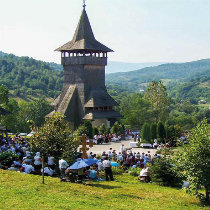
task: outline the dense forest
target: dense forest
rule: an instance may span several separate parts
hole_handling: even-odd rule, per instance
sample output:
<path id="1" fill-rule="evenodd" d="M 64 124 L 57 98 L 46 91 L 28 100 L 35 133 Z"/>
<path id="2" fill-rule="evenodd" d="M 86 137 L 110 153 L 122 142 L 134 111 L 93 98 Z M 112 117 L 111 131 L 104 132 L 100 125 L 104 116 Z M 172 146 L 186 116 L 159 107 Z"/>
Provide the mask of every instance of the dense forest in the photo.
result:
<path id="1" fill-rule="evenodd" d="M 20 97 L 27 100 L 27 96 L 43 96 L 55 98 L 59 93 L 62 87 L 63 76 L 63 72 L 59 70 L 61 70 L 61 66 L 57 64 L 53 63 L 49 63 L 41 61 L 38 61 L 32 58 L 26 57 L 18 57 L 11 54 L 7 54 L 0 52 L 0 84 L 3 84 L 8 87 L 11 92 L 12 92 L 14 96 Z"/>

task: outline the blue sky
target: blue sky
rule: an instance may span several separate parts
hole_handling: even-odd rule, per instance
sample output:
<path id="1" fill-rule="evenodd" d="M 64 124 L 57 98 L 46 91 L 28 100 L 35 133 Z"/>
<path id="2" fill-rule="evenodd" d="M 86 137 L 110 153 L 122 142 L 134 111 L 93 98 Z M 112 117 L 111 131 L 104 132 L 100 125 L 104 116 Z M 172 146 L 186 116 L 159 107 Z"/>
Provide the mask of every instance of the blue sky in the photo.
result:
<path id="1" fill-rule="evenodd" d="M 96 39 L 116 51 L 109 54 L 109 59 L 114 61 L 133 62 L 182 62 L 196 60 L 206 58 L 210 58 L 210 0 L 86 0 L 87 11 Z M 60 63 L 60 54 L 53 50 L 72 39 L 72 38 L 82 10 L 82 0 L 0 0 L 0 51 L 11 53 L 21 56 L 28 56 L 42 60 Z"/>

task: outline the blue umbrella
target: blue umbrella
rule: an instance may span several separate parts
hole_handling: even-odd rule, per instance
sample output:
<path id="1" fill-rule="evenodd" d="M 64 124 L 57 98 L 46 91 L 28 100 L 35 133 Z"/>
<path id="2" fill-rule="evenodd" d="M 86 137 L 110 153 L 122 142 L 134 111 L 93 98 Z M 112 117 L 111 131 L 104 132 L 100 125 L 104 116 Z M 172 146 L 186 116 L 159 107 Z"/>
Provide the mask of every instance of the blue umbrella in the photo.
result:
<path id="1" fill-rule="evenodd" d="M 115 167 L 119 167 L 121 165 L 119 163 L 115 162 L 111 162 L 111 165 Z"/>
<path id="2" fill-rule="evenodd" d="M 90 159 L 81 159 L 79 160 L 70 166 L 68 169 L 77 170 L 78 169 L 87 167 L 94 164 L 98 162 L 98 160 Z"/>

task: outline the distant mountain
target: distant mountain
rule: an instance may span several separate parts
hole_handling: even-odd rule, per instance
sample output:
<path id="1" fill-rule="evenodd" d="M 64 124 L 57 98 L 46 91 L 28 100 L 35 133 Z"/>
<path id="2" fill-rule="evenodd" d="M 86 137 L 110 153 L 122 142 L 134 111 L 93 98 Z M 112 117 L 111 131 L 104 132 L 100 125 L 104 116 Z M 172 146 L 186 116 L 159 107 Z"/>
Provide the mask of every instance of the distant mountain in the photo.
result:
<path id="1" fill-rule="evenodd" d="M 159 62 L 143 63 L 131 63 L 123 62 L 109 61 L 106 69 L 106 74 L 121 72 L 127 72 L 132 71 L 143 68 L 148 67 L 157 66 L 162 64 L 165 62 Z"/>
<path id="2" fill-rule="evenodd" d="M 185 79 L 190 78 L 196 75 L 202 74 L 203 72 L 206 74 L 210 74 L 210 59 L 203 59 L 205 60 L 200 60 L 191 62 L 183 63 L 177 63 L 163 64 L 158 66 L 145 68 L 134 71 L 119 73 L 107 74 L 106 76 L 106 80 L 107 84 L 113 84 L 122 85 L 129 88 L 129 89 L 133 89 L 134 91 L 138 91 L 144 87 L 149 82 L 153 80 L 163 80 L 166 82 L 175 81 L 181 81 Z"/>

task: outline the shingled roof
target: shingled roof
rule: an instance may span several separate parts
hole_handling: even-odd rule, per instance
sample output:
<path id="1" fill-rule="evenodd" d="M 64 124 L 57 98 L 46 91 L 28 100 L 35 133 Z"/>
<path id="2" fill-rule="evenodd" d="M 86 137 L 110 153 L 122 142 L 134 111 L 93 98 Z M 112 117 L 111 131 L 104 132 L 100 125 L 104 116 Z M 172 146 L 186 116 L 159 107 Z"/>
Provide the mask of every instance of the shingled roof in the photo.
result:
<path id="1" fill-rule="evenodd" d="M 86 11 L 84 7 L 78 25 L 73 38 L 72 41 L 71 41 L 56 49 L 56 51 L 69 51 L 86 50 L 91 51 L 108 52 L 112 52 L 114 51 L 99 42 L 95 39 L 89 20 Z"/>
<path id="2" fill-rule="evenodd" d="M 114 106 L 118 106 L 118 103 L 106 92 L 102 89 L 97 89 L 99 90 L 93 90 L 91 91 L 89 96 L 88 99 L 87 103 L 85 105 L 86 109 L 88 107 L 97 107 Z"/>

